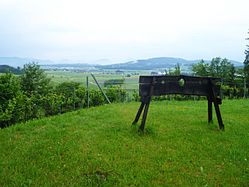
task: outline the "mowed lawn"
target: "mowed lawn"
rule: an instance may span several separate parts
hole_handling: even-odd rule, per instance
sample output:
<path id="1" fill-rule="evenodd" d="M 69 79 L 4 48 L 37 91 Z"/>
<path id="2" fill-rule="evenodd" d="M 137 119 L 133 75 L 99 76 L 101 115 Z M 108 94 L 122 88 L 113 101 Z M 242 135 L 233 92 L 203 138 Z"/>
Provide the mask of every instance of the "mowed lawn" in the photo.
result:
<path id="1" fill-rule="evenodd" d="M 219 130 L 215 114 L 213 124 L 207 124 L 207 101 L 170 101 L 152 102 L 150 108 L 144 133 L 138 133 L 138 126 L 131 125 L 140 103 L 113 104 L 82 110 L 61 115 L 28 122 L 0 130 L 0 186 L 249 186 L 249 100 L 224 100 L 221 106 L 221 111 L 225 126 L 225 132 Z"/>

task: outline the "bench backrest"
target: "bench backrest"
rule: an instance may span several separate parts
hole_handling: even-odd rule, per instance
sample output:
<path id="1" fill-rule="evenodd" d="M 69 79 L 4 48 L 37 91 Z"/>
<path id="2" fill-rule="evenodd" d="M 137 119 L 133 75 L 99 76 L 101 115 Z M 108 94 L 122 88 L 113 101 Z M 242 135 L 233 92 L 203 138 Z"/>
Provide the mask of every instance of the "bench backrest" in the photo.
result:
<path id="1" fill-rule="evenodd" d="M 158 96 L 170 94 L 179 94 L 192 95 L 205 96 L 209 96 L 210 92 L 211 85 L 213 89 L 216 95 L 216 96 L 220 95 L 220 87 L 221 79 L 219 78 L 202 77 L 188 76 L 181 75 L 179 76 L 164 75 L 160 75 L 158 76 L 140 76 L 139 79 L 139 94 L 141 97 L 154 96 Z"/>

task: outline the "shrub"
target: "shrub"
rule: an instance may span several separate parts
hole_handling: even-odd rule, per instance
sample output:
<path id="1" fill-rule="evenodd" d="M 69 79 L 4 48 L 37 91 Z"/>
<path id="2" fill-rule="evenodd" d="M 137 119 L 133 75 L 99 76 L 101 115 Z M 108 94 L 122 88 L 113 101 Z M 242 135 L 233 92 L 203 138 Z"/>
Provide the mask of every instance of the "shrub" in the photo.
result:
<path id="1" fill-rule="evenodd" d="M 89 92 L 90 106 L 96 106 L 101 105 L 105 103 L 105 99 L 101 92 L 102 91 L 96 90 L 90 90 Z"/>
<path id="2" fill-rule="evenodd" d="M 18 121 L 21 117 L 18 115 L 21 115 L 17 113 L 15 109 L 18 103 L 18 98 L 21 97 L 22 93 L 20 90 L 20 83 L 17 77 L 16 78 L 13 74 L 7 73 L 6 74 L 0 75 L 0 91 L 1 89 L 0 96 L 0 127 L 4 127 L 9 125 L 14 122 Z"/>
<path id="3" fill-rule="evenodd" d="M 126 100 L 127 92 L 119 86 L 117 85 L 115 86 L 113 86 L 109 88 L 106 90 L 106 94 L 111 102 L 124 102 Z"/>

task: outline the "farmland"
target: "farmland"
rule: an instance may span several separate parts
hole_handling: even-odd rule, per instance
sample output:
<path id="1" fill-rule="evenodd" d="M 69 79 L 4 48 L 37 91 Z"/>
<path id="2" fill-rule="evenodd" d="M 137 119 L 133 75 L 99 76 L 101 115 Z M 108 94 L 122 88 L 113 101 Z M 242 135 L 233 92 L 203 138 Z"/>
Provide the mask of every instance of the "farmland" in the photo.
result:
<path id="1" fill-rule="evenodd" d="M 35 120 L 13 126 L 0 130 L 0 186 L 129 186 L 163 186 L 167 185 L 180 186 L 248 186 L 249 180 L 249 145 L 248 114 L 249 100 L 224 100 L 221 109 L 225 127 L 225 132 L 219 131 L 216 119 L 214 119 L 214 124 L 207 124 L 207 101 L 170 101 L 152 102 L 144 134 L 138 132 L 138 126 L 130 126 L 139 105 L 137 102 L 114 104 L 80 110 L 52 117 Z"/>
<path id="2" fill-rule="evenodd" d="M 64 71 L 46 71 L 48 77 L 52 79 L 51 80 L 54 85 L 56 85 L 63 82 L 68 82 L 72 81 L 81 83 L 86 86 L 86 78 L 88 75 L 90 84 L 93 88 L 97 87 L 94 82 L 92 78 L 90 73 L 86 72 L 82 72 Z M 132 74 L 132 72 L 127 72 L 126 75 L 121 74 L 117 74 L 113 71 L 109 71 L 111 72 L 99 72 L 93 73 L 100 84 L 101 85 L 103 85 L 104 81 L 112 79 L 125 79 L 123 87 L 125 89 L 138 89 L 138 79 L 139 75 L 135 74 L 137 75 Z M 139 71 L 139 73 L 145 74 L 149 73 L 145 71 Z M 125 76 L 130 73 L 130 76 Z"/>

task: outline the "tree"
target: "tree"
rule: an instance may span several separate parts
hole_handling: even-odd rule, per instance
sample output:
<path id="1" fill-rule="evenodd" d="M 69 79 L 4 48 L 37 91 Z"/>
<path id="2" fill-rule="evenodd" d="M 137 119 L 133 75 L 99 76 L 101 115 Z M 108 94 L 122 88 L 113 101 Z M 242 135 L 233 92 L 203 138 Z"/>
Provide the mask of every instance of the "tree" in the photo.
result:
<path id="1" fill-rule="evenodd" d="M 0 127 L 4 127 L 16 122 L 22 120 L 24 115 L 23 112 L 22 108 L 23 104 L 21 101 L 23 96 L 21 91 L 20 90 L 20 83 L 17 77 L 10 73 L 7 73 L 0 76 L 0 123 Z"/>
<path id="2" fill-rule="evenodd" d="M 208 68 L 208 74 L 209 76 L 222 78 L 228 85 L 231 84 L 231 86 L 234 82 L 235 76 L 235 68 L 233 64 L 227 59 L 225 58 L 223 59 L 219 57 L 217 57 L 212 59 Z"/>
<path id="3" fill-rule="evenodd" d="M 27 96 L 31 96 L 34 95 L 37 97 L 43 96 L 49 93 L 50 89 L 51 89 L 50 80 L 46 75 L 44 71 L 45 70 L 42 70 L 38 64 L 34 62 L 24 65 L 23 73 L 21 76 L 21 83 L 22 89 Z"/>
<path id="4" fill-rule="evenodd" d="M 18 80 L 14 75 L 10 73 L 7 73 L 0 76 L 0 91 L 1 89 L 0 96 L 0 104 L 3 106 L 7 104 L 9 100 L 15 98 L 20 91 L 20 84 Z"/>
<path id="5" fill-rule="evenodd" d="M 192 67 L 192 71 L 193 71 L 195 75 L 200 76 L 208 76 L 209 72 L 208 71 L 209 65 L 206 63 L 205 63 L 203 59 L 201 60 L 196 65 L 195 63 Z"/>
<path id="6" fill-rule="evenodd" d="M 224 79 L 223 80 L 227 82 L 228 85 L 233 85 L 235 78 L 235 68 L 233 64 L 229 61 L 227 60 L 229 59 L 223 58 L 225 59 L 221 59 L 220 64 L 220 77 Z"/>
<path id="7" fill-rule="evenodd" d="M 175 75 L 180 75 L 181 74 L 181 70 L 180 65 L 178 62 L 175 67 L 175 69 L 173 73 Z"/>
<path id="8" fill-rule="evenodd" d="M 24 110 L 26 111 L 25 115 L 25 119 L 39 118 L 40 117 L 44 116 L 43 97 L 47 95 L 51 90 L 52 88 L 50 84 L 50 80 L 45 73 L 45 71 L 41 69 L 39 65 L 37 63 L 33 62 L 28 64 L 24 65 L 23 73 L 20 77 L 21 83 L 21 88 L 26 98 L 24 101 L 28 107 Z"/>
<path id="9" fill-rule="evenodd" d="M 221 77 L 221 68 L 220 63 L 221 65 L 221 58 L 219 57 L 215 57 L 217 58 L 213 58 L 210 63 L 209 68 L 209 75 L 213 77 Z"/>
<path id="10" fill-rule="evenodd" d="M 236 75 L 235 77 L 236 71 L 236 70 L 233 64 L 231 64 L 230 71 L 228 75 L 228 80 L 232 85 L 235 81 L 235 79 Z"/>
<path id="11" fill-rule="evenodd" d="M 247 50 L 246 48 L 245 53 L 246 57 L 245 55 L 244 66 L 244 73 L 246 80 L 247 84 L 249 84 L 249 45 L 245 45 L 247 46 Z M 246 38 L 246 40 L 249 40 L 249 38 Z M 249 32 L 248 33 L 249 35 Z"/>

